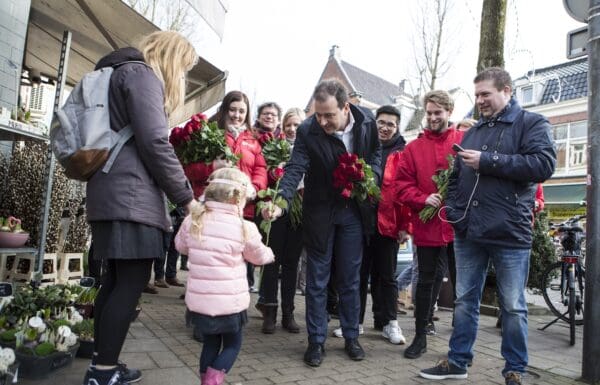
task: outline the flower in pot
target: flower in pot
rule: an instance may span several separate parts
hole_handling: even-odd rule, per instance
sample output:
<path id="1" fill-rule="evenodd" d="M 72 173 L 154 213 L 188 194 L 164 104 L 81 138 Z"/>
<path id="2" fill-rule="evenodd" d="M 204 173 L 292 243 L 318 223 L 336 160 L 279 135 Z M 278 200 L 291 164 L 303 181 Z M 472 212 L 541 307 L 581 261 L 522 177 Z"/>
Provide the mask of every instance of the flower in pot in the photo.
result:
<path id="1" fill-rule="evenodd" d="M 21 226 L 21 220 L 17 218 L 11 216 L 5 219 L 1 217 L 0 226 L 0 247 L 12 248 L 16 248 L 21 247 L 26 243 L 29 237 L 29 233 L 23 230 Z"/>
<path id="2" fill-rule="evenodd" d="M 6 383 L 10 379 L 14 379 L 16 373 L 16 369 L 19 365 L 15 363 L 15 354 L 13 349 L 6 347 L 8 348 L 0 348 L 0 380 L 2 384 Z"/>

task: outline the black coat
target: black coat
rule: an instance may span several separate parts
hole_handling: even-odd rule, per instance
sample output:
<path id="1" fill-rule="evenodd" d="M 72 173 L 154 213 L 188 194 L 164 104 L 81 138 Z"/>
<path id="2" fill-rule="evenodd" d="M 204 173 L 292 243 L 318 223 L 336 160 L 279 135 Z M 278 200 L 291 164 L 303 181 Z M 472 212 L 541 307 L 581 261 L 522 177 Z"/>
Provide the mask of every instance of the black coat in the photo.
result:
<path id="1" fill-rule="evenodd" d="M 283 196 L 290 204 L 298 184 L 304 175 L 305 186 L 303 200 L 303 224 L 305 245 L 320 252 L 325 252 L 328 238 L 331 230 L 336 208 L 341 207 L 347 203 L 341 196 L 339 190 L 333 187 L 333 173 L 338 164 L 340 155 L 347 151 L 341 140 L 334 135 L 328 135 L 320 126 L 313 115 L 304 121 L 297 131 L 297 135 L 291 159 L 285 167 L 285 174 L 279 185 Z M 382 176 L 381 161 L 381 148 L 378 138 L 375 121 L 369 111 L 365 111 L 358 107 L 350 105 L 350 110 L 355 120 L 353 128 L 353 149 L 356 154 L 372 167 L 378 183 Z M 374 233 L 376 216 L 373 206 L 365 204 L 359 204 L 363 224 L 364 236 Z"/>
<path id="2" fill-rule="evenodd" d="M 456 237 L 492 245 L 517 248 L 530 248 L 532 240 L 532 213 L 537 185 L 551 177 L 555 169 L 556 153 L 550 131 L 551 127 L 547 120 L 541 115 L 523 110 L 515 100 L 511 100 L 509 108 L 498 119 L 488 122 L 480 121 L 465 134 L 461 144 L 463 148 L 481 151 L 478 183 L 476 172 L 473 168 L 465 166 L 459 155 L 449 182 L 447 200 L 447 219 L 458 222 L 453 225 Z M 478 186 L 473 193 L 476 182 Z"/>

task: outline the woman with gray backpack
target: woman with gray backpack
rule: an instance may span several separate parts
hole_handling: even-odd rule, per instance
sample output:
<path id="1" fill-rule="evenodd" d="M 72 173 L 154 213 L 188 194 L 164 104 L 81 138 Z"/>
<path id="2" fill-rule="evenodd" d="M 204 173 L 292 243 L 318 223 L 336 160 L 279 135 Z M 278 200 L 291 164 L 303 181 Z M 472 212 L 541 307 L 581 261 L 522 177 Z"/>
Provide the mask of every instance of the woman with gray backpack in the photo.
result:
<path id="1" fill-rule="evenodd" d="M 94 254 L 106 260 L 107 270 L 95 304 L 95 353 L 83 381 L 83 385 L 119 385 L 137 381 L 142 377 L 139 370 L 129 369 L 117 360 L 127 334 L 135 307 L 150 277 L 152 262 L 164 253 L 163 236 L 165 232 L 172 231 L 170 218 L 166 209 L 165 195 L 170 201 L 187 210 L 193 201 L 193 194 L 182 168 L 168 140 L 168 122 L 167 115 L 183 103 L 185 73 L 197 63 L 197 55 L 192 45 L 178 33 L 171 31 L 159 31 L 146 36 L 138 48 L 122 48 L 107 55 L 98 62 L 96 70 L 112 67 L 108 96 L 109 104 L 110 128 L 117 132 L 127 126 L 131 128 L 133 136 L 122 145 L 108 172 L 99 169 L 93 172 L 87 183 L 87 213 L 92 231 Z"/>

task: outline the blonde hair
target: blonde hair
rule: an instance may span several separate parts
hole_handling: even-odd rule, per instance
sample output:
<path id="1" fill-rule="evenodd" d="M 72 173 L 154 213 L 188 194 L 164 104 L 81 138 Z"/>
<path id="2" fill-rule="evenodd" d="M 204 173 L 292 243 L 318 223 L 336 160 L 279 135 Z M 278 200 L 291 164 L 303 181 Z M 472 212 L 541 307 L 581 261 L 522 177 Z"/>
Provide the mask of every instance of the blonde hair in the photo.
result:
<path id="1" fill-rule="evenodd" d="M 247 189 L 251 184 L 250 178 L 244 173 L 236 168 L 222 168 L 213 172 L 208 179 L 209 184 L 204 191 L 205 202 L 211 201 L 223 203 L 234 203 L 238 205 L 239 209 L 239 215 L 242 226 L 244 243 L 247 237 L 245 222 L 243 215 L 243 206 L 240 206 L 241 202 L 246 200 Z M 190 230 L 191 235 L 200 240 L 203 227 L 203 216 L 210 209 L 203 203 L 192 206 L 191 213 L 191 220 L 192 224 Z"/>
<path id="2" fill-rule="evenodd" d="M 473 119 L 469 118 L 467 118 L 462 120 L 456 124 L 456 128 L 461 131 L 461 127 L 465 127 L 463 131 L 468 131 L 471 127 L 477 123 L 477 121 Z"/>
<path id="3" fill-rule="evenodd" d="M 285 126 L 287 120 L 294 116 L 295 116 L 299 117 L 302 122 L 305 118 L 305 113 L 302 109 L 298 108 L 291 108 L 286 111 L 286 112 L 283 117 L 281 127 Z"/>
<path id="4" fill-rule="evenodd" d="M 194 48 L 190 42 L 180 34 L 174 31 L 158 31 L 145 36 L 140 43 L 139 48 L 143 55 L 145 62 L 152 67 L 153 71 L 163 84 L 165 91 L 165 98 L 164 102 L 165 110 L 170 114 L 185 101 L 185 74 L 197 63 L 198 57 Z"/>

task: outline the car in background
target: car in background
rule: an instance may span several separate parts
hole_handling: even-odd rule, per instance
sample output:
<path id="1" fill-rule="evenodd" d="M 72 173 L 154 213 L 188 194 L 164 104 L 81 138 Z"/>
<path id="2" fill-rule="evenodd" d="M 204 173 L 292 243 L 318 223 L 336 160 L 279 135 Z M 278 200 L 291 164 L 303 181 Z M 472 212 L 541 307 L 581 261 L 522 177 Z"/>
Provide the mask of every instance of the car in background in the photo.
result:
<path id="1" fill-rule="evenodd" d="M 397 256 L 396 271 L 396 276 L 400 274 L 404 269 L 412 264 L 414 249 L 412 239 L 411 237 L 407 242 L 400 244 Z"/>

